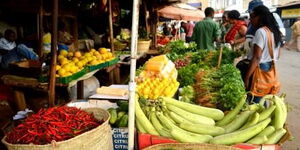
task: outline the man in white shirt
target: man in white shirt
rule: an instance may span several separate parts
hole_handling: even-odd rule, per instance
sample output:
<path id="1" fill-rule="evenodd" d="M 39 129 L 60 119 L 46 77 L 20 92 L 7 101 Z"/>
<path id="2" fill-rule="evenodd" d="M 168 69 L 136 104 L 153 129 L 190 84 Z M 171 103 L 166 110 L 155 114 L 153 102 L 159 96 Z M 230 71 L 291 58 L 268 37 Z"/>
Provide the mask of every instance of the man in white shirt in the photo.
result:
<path id="1" fill-rule="evenodd" d="M 9 29 L 8 28 L 5 32 L 4 36 L 5 37 L 0 39 L 0 66 L 3 68 L 8 68 L 8 65 L 13 62 L 18 62 L 24 59 L 37 60 L 38 58 L 38 57 L 35 52 L 34 52 L 29 48 L 23 44 L 16 45 L 18 44 L 15 43 L 16 37 L 16 36 L 15 32 Z"/>

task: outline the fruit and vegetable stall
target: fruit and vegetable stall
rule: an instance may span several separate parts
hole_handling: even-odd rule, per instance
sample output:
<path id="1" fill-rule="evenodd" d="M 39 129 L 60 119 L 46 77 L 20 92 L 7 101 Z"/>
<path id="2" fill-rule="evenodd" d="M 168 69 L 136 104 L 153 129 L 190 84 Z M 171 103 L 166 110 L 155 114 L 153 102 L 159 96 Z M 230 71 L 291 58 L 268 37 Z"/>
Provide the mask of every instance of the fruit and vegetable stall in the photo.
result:
<path id="1" fill-rule="evenodd" d="M 187 44 L 181 41 L 170 42 L 163 50 L 164 54 L 150 58 L 138 71 L 135 78 L 136 83 L 135 106 L 130 108 L 127 100 L 118 100 L 114 102 L 114 106 L 103 108 L 85 108 L 81 106 L 73 107 L 63 106 L 44 109 L 30 116 L 22 123 L 17 126 L 2 139 L 9 149 L 18 147 L 22 149 L 31 148 L 44 148 L 59 144 L 58 148 L 66 149 L 75 148 L 64 144 L 77 140 L 88 143 L 81 148 L 92 149 L 92 143 L 101 142 L 103 147 L 121 150 L 127 148 L 129 115 L 128 111 L 135 108 L 135 126 L 138 138 L 136 145 L 139 149 L 148 149 L 162 145 L 166 149 L 170 143 L 176 144 L 183 143 L 187 144 L 192 143 L 195 149 L 205 146 L 217 146 L 222 149 L 228 148 L 245 149 L 245 146 L 251 147 L 272 145 L 277 148 L 291 136 L 286 125 L 288 111 L 285 99 L 286 94 L 264 96 L 259 103 L 251 103 L 247 96 L 239 70 L 233 65 L 234 59 L 238 57 L 238 53 L 223 46 L 221 66 L 217 67 L 220 50 L 203 51 L 197 49 L 195 43 Z M 104 49 L 98 51 L 92 50 L 88 53 L 69 53 L 61 52 L 58 57 L 57 75 L 60 79 L 86 67 L 91 69 L 116 58 Z M 128 95 L 128 91 L 115 88 L 102 87 L 96 92 L 104 94 L 121 96 Z M 106 138 L 86 138 L 90 134 L 101 134 Z M 72 63 L 82 63 L 82 68 L 73 68 Z"/>

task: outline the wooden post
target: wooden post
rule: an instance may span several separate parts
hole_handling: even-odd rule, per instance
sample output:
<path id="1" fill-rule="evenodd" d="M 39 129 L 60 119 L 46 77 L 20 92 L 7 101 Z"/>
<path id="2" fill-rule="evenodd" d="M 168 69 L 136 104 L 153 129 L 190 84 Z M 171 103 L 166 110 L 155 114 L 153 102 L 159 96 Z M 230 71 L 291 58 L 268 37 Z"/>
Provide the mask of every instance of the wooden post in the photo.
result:
<path id="1" fill-rule="evenodd" d="M 108 4 L 109 14 L 109 23 L 110 37 L 110 42 L 111 52 L 114 53 L 113 36 L 113 24 L 112 20 L 113 16 L 112 8 L 111 4 L 112 6 L 112 0 L 108 0 Z"/>
<path id="2" fill-rule="evenodd" d="M 77 99 L 83 99 L 84 97 L 84 80 L 81 80 L 77 82 Z"/>
<path id="3" fill-rule="evenodd" d="M 27 108 L 25 98 L 23 91 L 16 89 L 15 88 L 14 93 L 13 91 L 15 102 L 16 100 L 18 110 L 21 111 L 25 110 Z"/>
<path id="4" fill-rule="evenodd" d="M 78 50 L 78 24 L 77 17 L 75 17 L 74 20 L 73 32 L 74 34 L 74 44 L 75 50 Z"/>
<path id="5" fill-rule="evenodd" d="M 220 52 L 218 60 L 218 64 L 217 68 L 220 68 L 222 57 L 223 47 L 221 45 Z"/>
<path id="6" fill-rule="evenodd" d="M 43 33 L 44 33 L 43 29 L 44 31 L 43 26 L 43 0 L 40 0 L 40 5 L 38 17 L 38 43 L 39 41 L 38 46 L 37 54 L 38 54 L 41 59 L 43 55 Z"/>
<path id="7" fill-rule="evenodd" d="M 52 28 L 51 45 L 51 57 L 52 55 L 50 70 L 49 90 L 49 106 L 52 107 L 55 105 L 55 89 L 56 71 L 57 53 L 57 32 L 58 14 L 58 0 L 53 0 L 53 4 L 52 21 Z"/>
<path id="8" fill-rule="evenodd" d="M 154 35 L 154 47 L 156 50 L 157 46 L 157 34 L 156 36 L 157 30 L 157 25 L 159 21 L 158 13 L 157 8 L 156 6 L 154 12 L 155 13 L 154 26 L 154 33 L 153 31 Z"/>

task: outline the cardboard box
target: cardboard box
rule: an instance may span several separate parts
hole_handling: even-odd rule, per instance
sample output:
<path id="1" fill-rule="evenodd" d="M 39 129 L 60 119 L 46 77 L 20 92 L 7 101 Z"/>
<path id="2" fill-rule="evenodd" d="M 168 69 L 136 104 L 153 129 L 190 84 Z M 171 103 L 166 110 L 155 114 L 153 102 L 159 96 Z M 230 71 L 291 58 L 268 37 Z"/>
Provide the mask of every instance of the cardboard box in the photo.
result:
<path id="1" fill-rule="evenodd" d="M 128 148 L 128 128 L 112 128 L 112 132 L 113 144 L 113 149 L 116 150 L 127 150 Z"/>

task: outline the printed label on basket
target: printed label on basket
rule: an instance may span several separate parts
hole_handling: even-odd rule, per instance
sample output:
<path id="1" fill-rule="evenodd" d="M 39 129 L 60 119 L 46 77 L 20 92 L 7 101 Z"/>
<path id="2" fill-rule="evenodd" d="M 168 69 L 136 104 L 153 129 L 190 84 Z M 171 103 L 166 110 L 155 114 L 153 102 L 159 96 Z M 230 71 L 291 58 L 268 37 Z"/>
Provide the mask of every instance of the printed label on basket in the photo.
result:
<path id="1" fill-rule="evenodd" d="M 113 142 L 114 150 L 127 150 L 128 148 L 128 128 L 112 128 L 112 132 Z"/>

